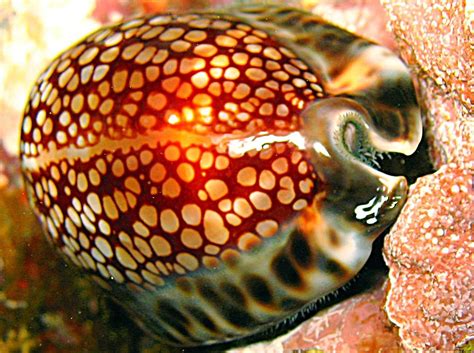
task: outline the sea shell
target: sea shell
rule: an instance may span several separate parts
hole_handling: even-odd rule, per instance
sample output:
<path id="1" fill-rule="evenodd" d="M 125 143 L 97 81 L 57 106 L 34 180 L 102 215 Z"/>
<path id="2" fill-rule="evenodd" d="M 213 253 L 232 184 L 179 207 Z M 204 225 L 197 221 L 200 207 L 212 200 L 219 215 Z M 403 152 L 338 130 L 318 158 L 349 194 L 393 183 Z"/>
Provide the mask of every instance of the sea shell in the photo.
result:
<path id="1" fill-rule="evenodd" d="M 56 58 L 39 78 L 30 95 L 22 126 L 21 163 L 30 202 L 55 247 L 107 290 L 139 324 L 163 342 L 180 346 L 197 346 L 231 341 L 259 333 L 285 320 L 354 277 L 369 257 L 372 241 L 395 220 L 406 198 L 407 184 L 404 177 L 388 175 L 376 169 L 376 155 L 391 152 L 413 154 L 421 138 L 421 122 L 410 75 L 404 64 L 391 51 L 327 23 L 318 17 L 299 10 L 276 6 L 253 6 L 219 11 L 143 17 L 98 30 Z"/>

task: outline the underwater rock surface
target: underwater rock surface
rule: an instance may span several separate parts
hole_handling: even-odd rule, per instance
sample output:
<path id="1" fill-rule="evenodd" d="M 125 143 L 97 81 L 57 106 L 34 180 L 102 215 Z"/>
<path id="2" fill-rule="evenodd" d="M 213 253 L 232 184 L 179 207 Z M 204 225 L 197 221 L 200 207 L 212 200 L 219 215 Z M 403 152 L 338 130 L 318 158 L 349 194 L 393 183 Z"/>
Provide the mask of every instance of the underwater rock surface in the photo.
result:
<path id="1" fill-rule="evenodd" d="M 405 347 L 410 349 L 417 348 L 428 349 L 453 350 L 465 343 L 474 328 L 472 282 L 473 284 L 473 251 L 474 247 L 472 225 L 474 215 L 472 207 L 474 197 L 472 191 L 472 176 L 465 170 L 454 164 L 442 166 L 435 174 L 421 178 L 412 186 L 409 199 L 390 234 L 385 240 L 385 256 L 390 269 L 389 281 L 390 288 L 385 309 L 391 321 L 401 328 L 399 333 Z"/>
<path id="2" fill-rule="evenodd" d="M 403 58 L 414 67 L 419 81 L 421 99 L 425 112 L 425 122 L 433 164 L 439 169 L 437 173 L 421 178 L 413 185 L 406 205 L 385 243 L 385 255 L 390 268 L 390 287 L 386 307 L 390 320 L 399 327 L 404 348 L 452 350 L 461 347 L 472 339 L 474 321 L 472 304 L 473 300 L 472 286 L 474 275 L 472 267 L 474 246 L 472 224 L 474 219 L 472 174 L 473 170 L 473 100 L 474 84 L 472 68 L 472 51 L 468 44 L 472 43 L 473 27 L 472 9 L 462 1 L 428 1 L 408 3 L 399 1 L 383 1 L 391 20 L 391 26 L 398 39 Z"/>

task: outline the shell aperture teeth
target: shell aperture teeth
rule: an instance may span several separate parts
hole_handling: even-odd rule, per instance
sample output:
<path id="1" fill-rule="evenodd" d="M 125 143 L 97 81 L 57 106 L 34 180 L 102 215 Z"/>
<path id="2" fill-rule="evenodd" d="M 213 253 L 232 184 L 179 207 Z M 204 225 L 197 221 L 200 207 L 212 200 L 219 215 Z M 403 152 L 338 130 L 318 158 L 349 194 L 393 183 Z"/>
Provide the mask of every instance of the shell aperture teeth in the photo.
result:
<path id="1" fill-rule="evenodd" d="M 303 114 L 305 128 L 302 133 L 310 150 L 311 159 L 317 174 L 324 181 L 326 188 L 326 196 L 319 206 L 323 212 L 330 212 L 338 220 L 333 222 L 336 228 L 347 228 L 342 233 L 350 233 L 349 227 L 356 223 L 364 226 L 357 231 L 362 235 L 369 234 L 372 240 L 384 229 L 394 221 L 406 198 L 407 184 L 404 177 L 391 176 L 381 172 L 373 167 L 373 162 L 369 164 L 364 162 L 367 158 L 364 153 L 372 154 L 381 149 L 372 146 L 371 125 L 371 120 L 366 110 L 355 101 L 345 98 L 327 98 L 309 106 Z M 387 148 L 384 152 L 390 151 L 390 143 L 382 144 Z"/>

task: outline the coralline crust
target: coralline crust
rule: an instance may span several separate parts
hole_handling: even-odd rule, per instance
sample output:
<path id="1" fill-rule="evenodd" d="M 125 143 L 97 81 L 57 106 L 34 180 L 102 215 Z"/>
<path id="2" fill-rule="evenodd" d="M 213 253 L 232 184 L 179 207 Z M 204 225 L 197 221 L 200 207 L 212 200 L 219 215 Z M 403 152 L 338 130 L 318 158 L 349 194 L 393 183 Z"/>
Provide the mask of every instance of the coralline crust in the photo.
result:
<path id="1" fill-rule="evenodd" d="M 405 348 L 412 349 L 453 349 L 465 343 L 474 330 L 473 311 L 473 270 L 472 266 L 474 245 L 472 227 L 474 216 L 472 207 L 473 199 L 471 175 L 454 164 L 441 167 L 435 174 L 420 179 L 412 186 L 411 195 L 390 235 L 385 240 L 385 257 L 390 269 L 390 289 L 386 304 L 386 311 L 390 320 L 400 328 L 399 333 Z"/>
<path id="2" fill-rule="evenodd" d="M 387 319 L 382 309 L 385 293 L 384 288 L 380 287 L 369 292 L 356 296 L 333 307 L 321 315 L 301 325 L 297 332 L 286 340 L 283 344 L 284 351 L 298 349 L 310 349 L 316 347 L 325 352 L 348 352 L 352 351 L 361 352 L 373 351 L 386 352 L 400 349 L 400 343 L 396 333 L 387 323 Z"/>
<path id="3" fill-rule="evenodd" d="M 473 104 L 472 50 L 469 46 L 473 32 L 473 22 L 472 9 L 463 1 L 427 1 L 410 3 L 394 0 L 383 0 L 390 17 L 390 26 L 397 37 L 402 56 L 412 67 L 418 78 L 420 96 L 419 100 L 424 110 L 426 134 L 434 167 L 439 169 L 437 173 L 421 178 L 413 185 L 406 205 L 385 243 L 385 256 L 390 269 L 390 289 L 386 304 L 386 310 L 390 320 L 398 327 L 403 346 L 406 350 L 431 348 L 449 350 L 461 347 L 472 339 L 473 325 L 472 293 L 473 273 L 472 269 L 473 251 L 472 223 L 474 218 L 472 209 L 473 193 L 472 187 L 474 122 L 472 118 Z"/>
<path id="4" fill-rule="evenodd" d="M 474 31 L 474 21 L 472 6 L 467 5 L 465 0 L 432 0 L 413 2 L 409 2 L 401 0 L 382 0 L 382 3 L 389 14 L 391 29 L 397 37 L 404 58 L 410 64 L 416 64 L 418 74 L 426 74 L 436 81 L 440 87 L 459 96 L 460 100 L 468 111 L 473 112 L 474 90 L 474 82 L 472 78 L 472 50 L 470 44 Z"/>
<path id="5" fill-rule="evenodd" d="M 454 161 L 466 162 L 468 167 L 472 169 L 473 114 L 474 88 L 474 81 L 472 69 L 472 40 L 474 32 L 474 19 L 472 7 L 460 0 L 454 0 L 411 2 L 396 0 L 383 0 L 382 2 L 389 15 L 390 21 L 389 26 L 396 36 L 402 57 L 412 68 L 418 79 L 420 90 L 419 101 L 425 113 L 425 126 L 435 168 Z"/>

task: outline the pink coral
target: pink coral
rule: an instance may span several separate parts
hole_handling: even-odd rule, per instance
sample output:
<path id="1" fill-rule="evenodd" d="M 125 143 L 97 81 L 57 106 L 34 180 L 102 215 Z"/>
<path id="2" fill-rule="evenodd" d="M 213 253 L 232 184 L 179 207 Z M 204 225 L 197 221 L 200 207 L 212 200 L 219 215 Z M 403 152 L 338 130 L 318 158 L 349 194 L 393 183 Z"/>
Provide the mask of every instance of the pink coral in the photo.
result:
<path id="1" fill-rule="evenodd" d="M 468 5 L 462 0 L 429 0 L 408 2 L 404 0 L 381 0 L 389 15 L 392 29 L 397 38 L 404 58 L 411 64 L 415 64 L 419 74 L 427 74 L 442 88 L 448 93 L 453 93 L 458 96 L 465 107 L 472 113 L 473 109 L 472 105 L 474 98 L 474 81 L 472 75 L 472 39 L 474 28 L 474 20 L 472 14 L 472 5 Z"/>
<path id="2" fill-rule="evenodd" d="M 391 233 L 385 240 L 385 257 L 391 269 L 390 274 L 391 289 L 387 298 L 386 309 L 390 319 L 400 328 L 400 335 L 406 348 L 420 348 L 453 349 L 459 344 L 463 344 L 474 329 L 473 291 L 472 287 L 474 271 L 473 266 L 473 250 L 474 246 L 472 228 L 473 213 L 472 204 L 474 197 L 472 191 L 472 179 L 468 172 L 461 169 L 456 165 L 450 164 L 441 168 L 437 173 L 420 179 L 413 185 L 410 198 Z"/>
<path id="3" fill-rule="evenodd" d="M 411 65 L 417 76 L 420 88 L 420 101 L 425 113 L 425 124 L 432 153 L 432 158 L 436 167 L 455 161 L 466 163 L 467 167 L 472 168 L 472 138 L 474 130 L 473 121 L 474 80 L 472 68 L 472 43 L 474 27 L 472 8 L 461 0 L 433 0 L 409 2 L 398 0 L 384 0 L 383 3 L 390 16 L 390 25 L 398 40 L 402 57 Z"/>
<path id="4" fill-rule="evenodd" d="M 391 289 L 387 298 L 386 309 L 390 319 L 399 327 L 403 345 L 407 349 L 422 349 L 433 348 L 445 350 L 461 346 L 473 338 L 474 325 L 472 284 L 474 280 L 472 223 L 474 219 L 472 208 L 473 198 L 472 187 L 474 122 L 472 118 L 474 83 L 472 68 L 472 52 L 469 48 L 473 29 L 468 7 L 465 2 L 455 0 L 412 2 L 385 0 L 384 4 L 390 15 L 391 25 L 399 40 L 402 56 L 413 66 L 419 81 L 421 101 L 425 112 L 425 124 L 433 162 L 439 171 L 433 175 L 420 178 L 412 188 L 408 202 L 385 244 L 385 255 L 390 268 L 390 279 Z"/>
<path id="5" fill-rule="evenodd" d="M 325 313 L 308 321 L 300 326 L 298 330 L 283 343 L 284 349 L 307 349 L 316 347 L 324 351 L 339 352 L 347 352 L 351 351 L 364 352 L 370 351 L 387 352 L 399 348 L 399 343 L 396 335 L 387 324 L 386 316 L 380 308 L 383 304 L 385 293 L 382 287 L 355 297 L 333 307 Z"/>

